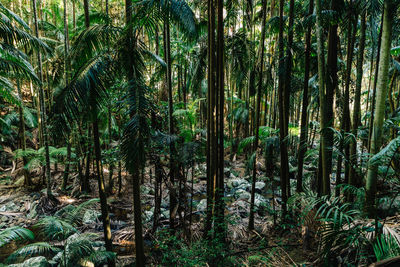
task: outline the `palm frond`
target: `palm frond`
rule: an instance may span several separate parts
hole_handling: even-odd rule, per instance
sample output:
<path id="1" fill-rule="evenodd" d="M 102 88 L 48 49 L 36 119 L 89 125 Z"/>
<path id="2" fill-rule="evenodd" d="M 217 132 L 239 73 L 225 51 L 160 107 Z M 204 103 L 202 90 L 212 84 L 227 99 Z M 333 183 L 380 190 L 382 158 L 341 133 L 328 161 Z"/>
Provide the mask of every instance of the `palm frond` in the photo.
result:
<path id="1" fill-rule="evenodd" d="M 7 263 L 11 263 L 16 261 L 17 260 L 21 260 L 38 255 L 46 255 L 51 253 L 54 254 L 60 251 L 62 251 L 58 248 L 53 246 L 48 243 L 44 242 L 39 242 L 30 244 L 18 249 L 11 254 L 6 260 Z"/>
<path id="2" fill-rule="evenodd" d="M 34 226 L 39 232 L 39 234 L 49 240 L 63 240 L 69 236 L 73 234 L 78 232 L 78 230 L 69 223 L 64 220 L 61 219 L 53 216 L 47 216 L 37 222 Z"/>
<path id="3" fill-rule="evenodd" d="M 34 236 L 33 232 L 27 229 L 21 227 L 15 226 L 14 226 L 1 231 L 0 234 L 0 247 L 1 247 L 8 244 L 13 241 L 22 240 L 33 240 Z"/>

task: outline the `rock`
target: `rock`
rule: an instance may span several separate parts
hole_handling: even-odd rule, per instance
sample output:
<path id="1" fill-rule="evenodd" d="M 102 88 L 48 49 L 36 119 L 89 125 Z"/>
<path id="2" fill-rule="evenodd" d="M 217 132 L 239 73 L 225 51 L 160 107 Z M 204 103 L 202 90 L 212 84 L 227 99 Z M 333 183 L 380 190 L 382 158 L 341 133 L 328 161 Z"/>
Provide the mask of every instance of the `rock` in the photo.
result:
<path id="1" fill-rule="evenodd" d="M 261 195 L 256 193 L 255 196 L 255 203 L 254 201 L 256 208 L 258 208 L 265 207 L 267 204 L 267 200 Z"/>
<path id="2" fill-rule="evenodd" d="M 168 219 L 169 217 L 169 210 L 163 209 L 161 209 L 161 218 Z"/>
<path id="3" fill-rule="evenodd" d="M 251 194 L 245 190 L 241 189 L 238 189 L 234 194 L 235 199 L 240 200 L 245 200 L 243 199 L 249 200 L 251 196 Z"/>
<path id="4" fill-rule="evenodd" d="M 248 185 L 250 184 L 244 179 L 240 178 L 233 178 L 235 179 L 230 179 L 227 183 L 228 188 L 232 189 L 236 187 L 238 187 L 243 184 Z"/>
<path id="5" fill-rule="evenodd" d="M 14 185 L 19 186 L 23 186 L 24 184 L 25 179 L 24 176 L 19 176 L 21 177 L 18 177 L 16 181 L 15 180 Z"/>
<path id="6" fill-rule="evenodd" d="M 36 210 L 37 206 L 37 202 L 34 202 L 31 207 L 30 210 L 30 211 L 27 216 L 28 219 L 32 219 L 36 217 L 38 213 L 37 212 Z"/>
<path id="7" fill-rule="evenodd" d="M 249 203 L 246 202 L 242 200 L 239 200 L 235 202 L 234 201 L 233 206 L 238 208 L 236 209 L 239 211 L 239 215 L 243 218 L 248 217 L 248 212 L 249 214 L 250 207 Z"/>
<path id="8" fill-rule="evenodd" d="M 198 203 L 197 207 L 197 211 L 201 212 L 205 212 L 207 208 L 207 199 L 203 199 Z"/>
<path id="9" fill-rule="evenodd" d="M 145 218 L 145 222 L 150 222 L 152 220 L 153 216 L 153 214 L 154 212 L 150 210 L 144 212 Z"/>
<path id="10" fill-rule="evenodd" d="M 47 261 L 45 257 L 41 256 L 37 257 L 30 258 L 22 263 L 7 265 L 10 267 L 49 267 L 50 265 Z"/>
<path id="11" fill-rule="evenodd" d="M 95 210 L 86 210 L 83 217 L 82 222 L 85 224 L 94 224 L 98 221 L 97 220 L 101 215 L 101 213 Z"/>
<path id="12" fill-rule="evenodd" d="M 142 195 L 146 195 L 150 194 L 150 188 L 147 186 L 142 186 L 141 189 L 141 193 Z"/>
<path id="13" fill-rule="evenodd" d="M 9 202 L 5 204 L 0 207 L 0 211 L 4 211 L 17 212 L 19 211 L 19 206 L 18 206 L 13 202 Z"/>
<path id="14" fill-rule="evenodd" d="M 6 216 L 2 216 L 1 218 L 1 222 L 5 222 L 8 221 L 8 217 Z"/>
<path id="15" fill-rule="evenodd" d="M 224 169 L 224 173 L 226 176 L 230 176 L 231 171 L 230 170 L 230 169 L 225 167 Z"/>
<path id="16" fill-rule="evenodd" d="M 260 181 L 261 182 L 256 182 L 255 187 L 256 189 L 261 191 L 266 185 L 265 183 Z"/>

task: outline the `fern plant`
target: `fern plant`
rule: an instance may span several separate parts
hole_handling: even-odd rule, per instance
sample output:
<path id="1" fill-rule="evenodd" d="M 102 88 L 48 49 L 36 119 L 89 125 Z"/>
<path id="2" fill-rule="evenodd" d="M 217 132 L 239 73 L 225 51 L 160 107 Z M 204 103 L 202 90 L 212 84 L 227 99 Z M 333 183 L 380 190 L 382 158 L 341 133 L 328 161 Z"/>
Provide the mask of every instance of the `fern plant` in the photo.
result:
<path id="1" fill-rule="evenodd" d="M 43 147 L 37 150 L 30 148 L 24 149 L 26 150 L 19 149 L 15 151 L 15 158 L 27 158 L 27 163 L 24 168 L 31 171 L 36 168 L 42 167 L 46 164 L 45 159 L 45 148 Z M 65 147 L 57 148 L 50 146 L 49 147 L 50 162 L 55 163 L 63 162 L 63 159 L 67 157 L 67 148 Z M 76 159 L 76 154 L 71 151 L 71 159 Z"/>
<path id="2" fill-rule="evenodd" d="M 37 242 L 28 244 L 16 250 L 5 259 L 7 264 L 24 261 L 29 257 L 36 256 L 41 256 L 52 257 L 59 265 L 57 266 L 70 267 L 77 266 L 91 262 L 97 265 L 105 263 L 110 259 L 115 258 L 115 253 L 106 251 L 102 248 L 102 242 L 97 241 L 99 236 L 93 233 L 80 233 L 78 229 L 82 222 L 82 219 L 86 211 L 92 208 L 94 204 L 98 202 L 98 199 L 92 199 L 74 207 L 70 205 L 60 210 L 53 216 L 47 216 L 38 221 L 33 227 L 36 231 L 41 239 L 49 241 L 57 240 L 62 242 L 64 248 L 61 249 L 47 242 Z M 24 228 L 13 227 L 0 232 L 0 247 L 16 240 L 34 241 L 35 237 L 32 231 Z"/>

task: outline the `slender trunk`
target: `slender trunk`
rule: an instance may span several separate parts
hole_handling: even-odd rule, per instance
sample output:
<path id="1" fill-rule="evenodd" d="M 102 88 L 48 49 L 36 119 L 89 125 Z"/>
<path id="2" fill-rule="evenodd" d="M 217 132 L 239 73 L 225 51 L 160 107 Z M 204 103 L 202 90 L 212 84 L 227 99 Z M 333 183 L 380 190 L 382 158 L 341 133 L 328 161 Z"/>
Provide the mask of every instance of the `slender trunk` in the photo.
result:
<path id="1" fill-rule="evenodd" d="M 143 240 L 142 219 L 141 201 L 140 192 L 140 174 L 141 164 L 145 163 L 137 161 L 134 166 L 128 166 L 132 175 L 133 199 L 134 218 L 135 238 L 136 266 L 145 266 L 145 260 Z M 129 53 L 129 62 L 128 77 L 128 81 L 132 81 L 136 78 L 134 73 L 133 66 L 133 48 L 136 43 L 133 32 L 132 25 L 132 1 L 127 0 L 125 1 L 126 13 L 127 39 L 127 45 Z M 136 98 L 138 95 L 138 90 L 136 90 Z"/>
<path id="2" fill-rule="evenodd" d="M 168 93 L 168 106 L 169 128 L 169 134 L 172 135 L 174 134 L 173 111 L 173 93 L 171 71 L 171 61 L 170 34 L 169 17 L 168 15 L 164 22 L 164 39 L 166 51 L 165 52 L 165 57 L 167 66 L 166 77 L 166 81 Z M 176 197 L 175 182 L 176 171 L 175 160 L 175 144 L 171 141 L 170 148 L 170 209 L 170 228 L 173 229 L 175 228 L 175 222 L 177 201 Z"/>
<path id="3" fill-rule="evenodd" d="M 223 0 L 217 0 L 217 11 L 218 9 L 217 18 L 218 23 L 217 26 L 217 87 L 218 100 L 217 111 L 218 109 L 217 117 L 218 121 L 216 122 L 218 126 L 218 145 L 217 149 L 218 153 L 217 158 L 217 169 L 216 192 L 216 197 L 215 201 L 216 209 L 216 224 L 215 237 L 221 239 L 219 240 L 224 241 L 226 236 L 224 222 L 224 215 L 225 205 L 223 197 L 224 197 L 224 101 L 225 97 L 224 92 L 224 33 L 223 6 Z"/>
<path id="4" fill-rule="evenodd" d="M 317 41 L 318 71 L 319 87 L 320 121 L 321 134 L 320 147 L 320 163 L 323 164 L 319 167 L 321 171 L 318 175 L 321 194 L 326 195 L 330 195 L 330 176 L 332 165 L 332 152 L 331 148 L 333 143 L 333 134 L 330 129 L 333 125 L 333 112 L 332 108 L 333 104 L 333 95 L 337 86 L 337 44 L 338 40 L 337 31 L 337 24 L 331 25 L 329 29 L 328 58 L 328 66 L 327 79 L 325 79 L 324 41 L 323 40 L 323 31 L 321 19 L 321 0 L 316 0 Z M 336 1 L 332 1 L 332 9 L 336 10 Z"/>
<path id="5" fill-rule="evenodd" d="M 256 113 L 255 129 L 254 130 L 255 140 L 253 145 L 253 149 L 255 156 L 253 164 L 252 177 L 251 198 L 250 205 L 249 226 L 249 230 L 254 230 L 254 226 L 255 198 L 256 173 L 257 152 L 259 139 L 260 113 L 261 100 L 262 96 L 263 78 L 264 53 L 265 36 L 265 32 L 266 16 L 267 12 L 266 7 L 266 0 L 263 0 L 262 3 L 262 24 L 261 33 L 260 56 L 258 70 L 259 77 L 259 81 L 257 90 Z"/>
<path id="6" fill-rule="evenodd" d="M 293 45 L 294 9 L 294 0 L 290 0 L 289 15 L 289 23 L 287 49 L 286 47 L 285 67 L 284 76 L 285 74 L 284 89 L 284 124 L 285 138 L 289 136 L 288 127 L 289 123 L 290 105 L 290 96 L 292 75 L 293 61 L 292 49 Z M 289 161 L 287 150 L 286 147 L 286 152 L 285 159 L 284 166 L 287 170 L 286 179 L 287 179 L 286 184 L 287 196 L 290 197 L 291 193 L 290 187 L 289 172 L 289 165 L 288 161 Z M 290 147 L 290 145 L 285 145 Z"/>
<path id="7" fill-rule="evenodd" d="M 207 111 L 207 213 L 205 222 L 204 237 L 208 239 L 212 227 L 213 207 L 214 193 L 215 169 L 215 158 L 216 154 L 214 150 L 215 138 L 215 119 L 214 115 L 215 99 L 215 12 L 213 0 L 208 0 L 208 63 L 208 72 L 207 76 L 208 80 Z"/>
<path id="8" fill-rule="evenodd" d="M 375 72 L 374 79 L 373 89 L 371 103 L 371 107 L 370 105 L 371 110 L 370 115 L 371 113 L 369 124 L 369 129 L 368 148 L 368 153 L 370 153 L 371 144 L 373 128 L 373 124 L 375 112 L 375 106 L 376 98 L 377 84 L 379 72 L 380 65 L 381 47 L 384 18 L 384 16 L 385 10 L 383 10 L 382 18 L 381 20 L 381 24 L 378 41 L 378 46 L 377 51 Z"/>
<path id="9" fill-rule="evenodd" d="M 382 128 L 385 115 L 386 101 L 387 95 L 388 75 L 390 56 L 390 52 L 392 36 L 392 26 L 395 8 L 391 1 L 384 1 L 384 11 L 381 46 L 380 53 L 381 55 L 379 64 L 378 81 L 376 100 L 376 107 L 373 124 L 371 139 L 370 153 L 373 157 L 379 150 L 382 143 Z M 377 180 L 377 174 L 378 166 L 369 164 L 368 168 L 366 184 L 366 206 L 369 216 L 374 217 L 376 216 L 375 204 L 375 200 Z"/>
<path id="10" fill-rule="evenodd" d="M 88 28 L 90 27 L 90 22 L 89 7 L 89 0 L 84 0 L 84 9 L 85 23 L 85 27 Z"/>
<path id="11" fill-rule="evenodd" d="M 91 188 L 90 187 L 90 167 L 92 150 L 92 146 L 90 141 L 87 141 L 87 154 L 86 165 L 85 176 L 82 182 L 82 191 L 85 192 L 90 192 Z M 90 139 L 91 133 L 91 128 L 89 125 L 88 130 L 88 136 Z"/>
<path id="12" fill-rule="evenodd" d="M 67 154 L 65 166 L 63 178 L 62 188 L 61 186 L 62 191 L 65 191 L 66 189 L 69 175 L 70 169 L 71 154 L 72 138 L 67 140 L 68 144 L 67 145 Z"/>
<path id="13" fill-rule="evenodd" d="M 95 116 L 93 123 L 93 134 L 95 151 L 96 161 L 96 167 L 97 171 L 96 174 L 98 182 L 100 203 L 101 205 L 101 209 L 103 225 L 105 245 L 107 251 L 112 251 L 112 241 L 110 224 L 110 220 L 108 210 L 107 199 L 105 191 L 104 178 L 103 180 L 102 172 L 100 167 L 101 159 L 101 154 L 100 141 L 98 125 L 98 120 Z M 112 260 L 108 263 L 112 266 L 115 266 L 115 264 Z"/>
<path id="14" fill-rule="evenodd" d="M 280 159 L 281 157 L 280 172 L 281 176 L 280 178 L 282 201 L 282 219 L 284 222 L 286 215 L 287 208 L 286 205 L 288 196 L 287 191 L 289 176 L 288 169 L 289 171 L 288 160 L 287 141 L 286 139 L 287 135 L 286 131 L 287 127 L 287 124 L 285 112 L 287 109 L 285 106 L 286 100 L 285 87 L 284 83 L 285 79 L 283 71 L 279 71 L 278 89 L 279 101 L 279 108 L 280 148 Z M 283 31 L 284 23 L 283 18 L 284 0 L 280 0 L 279 17 L 279 70 L 282 70 L 284 67 L 284 48 Z"/>
<path id="15" fill-rule="evenodd" d="M 302 104 L 301 119 L 301 123 L 300 140 L 298 152 L 298 168 L 297 181 L 296 192 L 303 192 L 303 187 L 302 182 L 303 174 L 304 156 L 307 150 L 308 123 L 308 117 L 309 89 L 308 83 L 310 74 L 310 61 L 311 39 L 311 25 L 309 25 L 306 32 L 305 41 L 305 68 L 304 72 L 303 95 Z M 309 0 L 309 7 L 308 16 L 312 15 L 314 7 L 314 0 Z"/>
<path id="16" fill-rule="evenodd" d="M 73 30 L 77 29 L 76 28 L 76 5 L 75 0 L 73 0 L 72 3 L 72 11 L 73 15 L 72 19 L 73 21 L 72 20 L 73 24 Z"/>
<path id="17" fill-rule="evenodd" d="M 335 192 L 336 196 L 339 196 L 340 192 L 338 185 L 341 184 L 342 163 L 343 159 L 342 155 L 344 151 L 345 159 L 345 163 L 349 157 L 349 146 L 344 142 L 345 134 L 349 132 L 351 127 L 349 106 L 350 96 L 351 68 L 352 69 L 353 56 L 354 46 L 357 28 L 358 17 L 356 14 L 355 18 L 352 18 L 352 14 L 350 12 L 349 17 L 348 27 L 347 34 L 348 32 L 347 49 L 346 76 L 345 79 L 345 87 L 343 101 L 343 110 L 341 122 L 341 126 L 342 138 L 339 145 L 339 152 L 337 164 L 336 175 L 336 187 Z M 345 166 L 345 176 L 344 183 L 348 183 L 348 164 L 346 163 Z"/>
<path id="18" fill-rule="evenodd" d="M 39 88 L 40 115 L 42 123 L 43 139 L 43 144 L 45 148 L 45 159 L 46 163 L 45 168 L 45 172 L 47 187 L 47 196 L 52 198 L 51 185 L 51 170 L 49 150 L 49 145 L 48 136 L 46 106 L 45 107 L 44 92 L 42 82 L 43 81 L 42 64 L 42 60 L 40 48 L 37 52 L 38 62 L 38 76 L 40 81 Z M 36 38 L 40 38 L 39 35 L 38 22 L 37 13 L 36 0 L 32 0 L 34 17 L 35 31 Z"/>
<path id="19" fill-rule="evenodd" d="M 350 165 L 349 184 L 357 186 L 361 186 L 362 183 L 356 172 L 357 164 L 357 130 L 360 123 L 360 118 L 361 104 L 360 106 L 361 98 L 361 92 L 363 71 L 363 67 L 364 53 L 366 37 L 366 15 L 365 10 L 361 16 L 361 22 L 360 37 L 358 53 L 357 66 L 357 72 L 355 94 L 354 101 L 354 105 L 352 117 L 353 126 L 352 129 L 352 133 L 355 139 L 350 145 Z"/>
<path id="20" fill-rule="evenodd" d="M 24 107 L 23 98 L 21 90 L 20 82 L 17 78 L 17 89 L 18 95 L 21 100 L 21 104 L 18 108 L 19 116 L 19 135 L 20 147 L 24 152 L 26 149 L 26 143 L 25 128 L 25 124 L 24 111 L 23 113 Z M 26 186 L 31 186 L 32 182 L 31 178 L 27 169 L 23 168 L 24 180 L 25 187 Z M 24 167 L 27 163 L 27 160 L 25 156 L 21 159 L 23 160 L 23 163 Z"/>

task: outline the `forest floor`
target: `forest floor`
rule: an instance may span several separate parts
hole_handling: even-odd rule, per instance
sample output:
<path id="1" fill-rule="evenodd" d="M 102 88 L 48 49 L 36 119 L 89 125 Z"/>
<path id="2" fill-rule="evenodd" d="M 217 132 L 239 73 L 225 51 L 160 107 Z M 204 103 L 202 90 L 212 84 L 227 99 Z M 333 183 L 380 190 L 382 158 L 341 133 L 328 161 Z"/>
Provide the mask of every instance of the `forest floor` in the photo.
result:
<path id="1" fill-rule="evenodd" d="M 246 173 L 243 160 L 237 160 L 228 164 L 225 170 L 226 180 L 226 196 L 227 202 L 226 217 L 229 221 L 228 234 L 230 256 L 234 256 L 245 266 L 263 266 L 263 262 L 268 261 L 270 266 L 276 266 L 311 265 L 316 258 L 316 247 L 309 250 L 303 250 L 301 226 L 289 224 L 285 225 L 274 224 L 271 208 L 279 206 L 279 196 L 272 196 L 266 181 L 257 181 L 256 205 L 263 208 L 258 208 L 255 220 L 256 231 L 247 231 L 250 194 L 250 178 Z M 28 190 L 23 185 L 23 176 L 19 175 L 21 166 L 6 168 L 0 178 L 0 230 L 13 226 L 19 226 L 29 228 L 43 215 L 53 215 L 59 210 L 68 205 L 78 205 L 89 199 L 97 197 L 97 184 L 95 178 L 91 179 L 92 193 L 74 198 L 60 191 L 63 171 L 52 170 L 53 192 L 60 203 L 53 205 L 45 200 L 45 189 L 37 188 Z M 131 188 L 127 174 L 123 172 L 123 190 L 120 196 L 116 194 L 109 197 L 111 224 L 114 248 L 118 255 L 118 266 L 128 266 L 133 260 L 134 248 L 133 213 L 131 209 L 132 197 Z M 157 237 L 151 235 L 151 228 L 153 220 L 154 202 L 154 185 L 150 179 L 148 168 L 142 189 L 142 197 L 145 244 L 146 254 L 154 266 L 160 257 L 156 245 Z M 206 206 L 206 196 L 205 165 L 198 165 L 195 169 L 193 207 L 193 222 L 190 230 L 193 241 L 202 238 L 203 216 Z M 85 213 L 80 231 L 98 233 L 101 238 L 103 230 L 100 213 L 100 205 L 96 204 L 94 208 Z M 164 188 L 161 206 L 160 228 L 168 228 L 169 207 L 168 192 Z M 40 172 L 36 170 L 34 181 L 39 184 Z M 70 177 L 71 185 L 77 174 L 72 173 Z M 4 254 L 8 251 L 0 251 L 0 259 Z M 188 237 L 181 233 L 183 240 Z M 104 169 L 106 178 L 108 170 Z"/>

